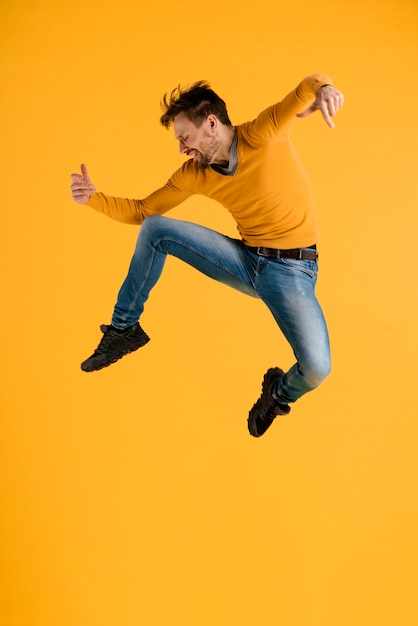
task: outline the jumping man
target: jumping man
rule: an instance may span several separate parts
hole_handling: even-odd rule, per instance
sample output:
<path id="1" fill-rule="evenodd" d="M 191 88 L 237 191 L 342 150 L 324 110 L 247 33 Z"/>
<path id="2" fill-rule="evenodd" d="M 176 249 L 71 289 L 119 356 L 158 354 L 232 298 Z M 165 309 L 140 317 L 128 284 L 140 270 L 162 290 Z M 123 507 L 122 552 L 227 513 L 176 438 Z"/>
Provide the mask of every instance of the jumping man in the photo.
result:
<path id="1" fill-rule="evenodd" d="M 146 300 L 161 275 L 167 255 L 174 255 L 209 277 L 264 301 L 293 350 L 296 361 L 286 373 L 278 367 L 271 367 L 264 376 L 261 395 L 249 412 L 248 423 L 249 433 L 255 437 L 263 435 L 277 415 L 288 415 L 292 403 L 319 385 L 330 372 L 330 353 L 327 329 L 323 314 L 315 295 L 318 266 L 317 240 L 318 232 L 310 186 L 290 139 L 290 131 L 296 120 L 319 110 L 328 126 L 333 127 L 332 118 L 343 104 L 343 94 L 333 86 L 331 78 L 320 72 L 307 77 L 281 101 L 267 108 L 251 121 L 233 127 L 225 103 L 203 80 L 186 89 L 177 88 L 164 96 L 161 123 L 166 128 L 173 126 L 181 154 L 189 157 L 162 187 L 141 200 L 112 197 L 97 191 L 83 164 L 80 174 L 72 174 L 72 198 L 120 222 L 142 225 L 127 276 L 121 287 L 110 324 L 101 326 L 103 336 L 96 350 L 80 367 L 86 372 L 100 370 L 147 343 L 150 339 L 139 324 Z M 201 194 L 218 201 L 230 212 L 237 224 L 239 238 L 234 239 L 194 223 L 167 218 L 162 215 L 194 194 Z"/>

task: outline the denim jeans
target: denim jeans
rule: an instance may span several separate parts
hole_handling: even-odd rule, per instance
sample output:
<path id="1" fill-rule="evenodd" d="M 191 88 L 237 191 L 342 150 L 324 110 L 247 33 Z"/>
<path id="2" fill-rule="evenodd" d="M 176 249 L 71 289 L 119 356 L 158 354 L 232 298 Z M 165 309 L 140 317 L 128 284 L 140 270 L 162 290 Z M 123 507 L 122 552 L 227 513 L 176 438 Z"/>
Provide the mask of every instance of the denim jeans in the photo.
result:
<path id="1" fill-rule="evenodd" d="M 120 290 L 111 323 L 119 329 L 124 329 L 138 321 L 150 292 L 160 277 L 168 254 L 177 257 L 211 278 L 261 300 L 266 304 L 294 352 L 296 362 L 280 380 L 272 395 L 283 404 L 293 403 L 305 393 L 317 387 L 330 372 L 330 355 L 328 335 L 323 314 L 315 295 L 315 287 L 317 276 L 317 261 L 285 259 L 272 259 L 259 256 L 251 251 L 239 240 L 230 238 L 210 229 L 188 222 L 155 215 L 146 218 L 142 224 L 128 274 Z"/>

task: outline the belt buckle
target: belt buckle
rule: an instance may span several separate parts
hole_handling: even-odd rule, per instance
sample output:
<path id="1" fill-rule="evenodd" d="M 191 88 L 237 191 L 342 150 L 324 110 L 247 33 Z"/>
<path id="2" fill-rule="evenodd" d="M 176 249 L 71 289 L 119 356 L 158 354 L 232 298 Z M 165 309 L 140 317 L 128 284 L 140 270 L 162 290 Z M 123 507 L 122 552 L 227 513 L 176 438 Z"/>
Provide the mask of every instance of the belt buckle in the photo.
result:
<path id="1" fill-rule="evenodd" d="M 267 248 L 263 246 L 259 246 L 258 248 L 257 246 L 257 255 L 262 257 L 265 258 L 273 258 L 273 256 L 271 253 L 270 249 Z"/>

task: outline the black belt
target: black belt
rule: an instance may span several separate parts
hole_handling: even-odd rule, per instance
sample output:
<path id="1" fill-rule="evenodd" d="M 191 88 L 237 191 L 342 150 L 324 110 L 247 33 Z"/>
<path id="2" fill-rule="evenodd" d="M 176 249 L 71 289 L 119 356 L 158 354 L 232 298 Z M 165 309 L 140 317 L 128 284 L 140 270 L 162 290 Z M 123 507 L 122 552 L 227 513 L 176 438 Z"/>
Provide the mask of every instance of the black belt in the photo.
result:
<path id="1" fill-rule="evenodd" d="M 250 251 L 260 256 L 268 258 L 287 258 L 299 260 L 317 260 L 318 256 L 316 245 L 314 245 L 307 248 L 283 249 L 260 247 L 254 247 L 246 246 Z"/>

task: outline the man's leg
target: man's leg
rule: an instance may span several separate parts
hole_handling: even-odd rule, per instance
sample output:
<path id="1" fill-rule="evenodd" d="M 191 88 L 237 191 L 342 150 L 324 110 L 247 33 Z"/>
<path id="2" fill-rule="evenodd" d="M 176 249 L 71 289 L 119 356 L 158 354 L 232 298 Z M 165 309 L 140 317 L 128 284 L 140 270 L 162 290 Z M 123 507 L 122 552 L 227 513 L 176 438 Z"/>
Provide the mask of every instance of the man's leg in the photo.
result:
<path id="1" fill-rule="evenodd" d="M 255 291 L 252 285 L 251 268 L 245 266 L 246 254 L 243 244 L 237 240 L 231 239 L 213 230 L 185 221 L 155 215 L 147 218 L 142 225 L 128 274 L 119 293 L 112 320 L 112 325 L 119 329 L 123 329 L 135 323 L 140 317 L 149 294 L 161 275 L 167 255 L 175 256 L 211 278 L 255 296 Z"/>
<path id="2" fill-rule="evenodd" d="M 111 327 L 104 327 L 104 336 L 95 352 L 81 366 L 84 371 L 92 371 L 103 368 L 145 344 L 149 339 L 138 323 L 151 290 L 160 277 L 168 254 L 175 256 L 212 278 L 250 295 L 257 297 L 254 287 L 254 262 L 248 255 L 242 242 L 229 238 L 214 231 L 192 223 L 155 215 L 146 218 L 141 227 L 136 247 L 127 276 L 120 290 L 112 318 Z"/>
<path id="3" fill-rule="evenodd" d="M 323 313 L 315 295 L 315 287 L 317 276 L 317 262 L 288 259 L 263 259 L 257 281 L 257 293 L 269 308 L 282 331 L 293 349 L 297 362 L 285 373 L 277 368 L 271 368 L 264 377 L 261 397 L 250 411 L 249 426 L 251 434 L 259 437 L 269 427 L 277 414 L 287 414 L 290 410 L 289 404 L 297 401 L 301 396 L 317 387 L 330 372 L 330 354 L 328 333 Z"/>

